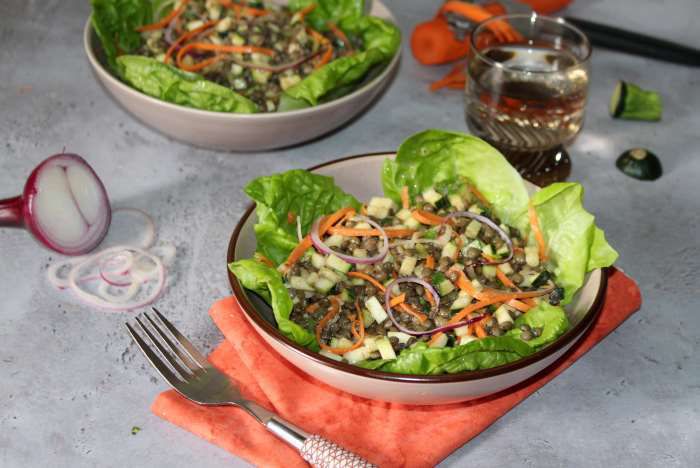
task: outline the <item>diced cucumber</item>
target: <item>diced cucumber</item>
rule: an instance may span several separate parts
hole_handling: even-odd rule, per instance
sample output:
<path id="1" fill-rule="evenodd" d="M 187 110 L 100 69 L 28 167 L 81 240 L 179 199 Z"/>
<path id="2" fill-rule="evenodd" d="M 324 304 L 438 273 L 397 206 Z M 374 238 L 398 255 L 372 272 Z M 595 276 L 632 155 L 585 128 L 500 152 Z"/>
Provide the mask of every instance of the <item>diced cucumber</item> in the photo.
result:
<path id="1" fill-rule="evenodd" d="M 494 314 L 499 326 L 508 326 L 509 323 L 512 327 L 513 320 L 508 310 L 507 306 L 501 305 Z"/>
<path id="2" fill-rule="evenodd" d="M 365 284 L 365 280 L 364 280 L 360 278 L 354 278 L 354 277 L 349 279 L 349 283 L 354 286 L 362 286 Z"/>
<path id="3" fill-rule="evenodd" d="M 434 188 L 430 188 L 428 189 L 422 193 L 422 197 L 429 203 L 433 205 L 434 205 L 442 198 L 441 194 L 434 190 Z"/>
<path id="4" fill-rule="evenodd" d="M 505 244 L 496 250 L 496 254 L 500 256 L 506 256 L 509 252 L 510 251 L 508 246 Z"/>
<path id="5" fill-rule="evenodd" d="M 466 207 L 466 206 L 463 199 L 458 195 L 457 194 L 453 194 L 448 196 L 448 199 L 451 205 L 457 209 L 459 211 L 464 211 Z"/>
<path id="6" fill-rule="evenodd" d="M 507 263 L 499 264 L 498 267 L 503 273 L 507 275 L 511 275 L 514 271 L 512 267 L 509 262 L 505 262 Z"/>
<path id="7" fill-rule="evenodd" d="M 417 257 L 409 256 L 404 258 L 401 264 L 399 271 L 399 276 L 408 276 L 412 275 L 417 262 Z"/>
<path id="8" fill-rule="evenodd" d="M 319 276 L 324 277 L 335 283 L 341 282 L 342 278 L 338 273 L 337 273 L 328 268 L 323 267 L 320 271 L 319 269 Z"/>
<path id="9" fill-rule="evenodd" d="M 398 339 L 400 343 L 406 343 L 412 338 L 411 335 L 402 332 L 390 331 L 386 334 L 390 337 L 394 337 Z"/>
<path id="10" fill-rule="evenodd" d="M 382 219 L 388 216 L 390 210 L 395 206 L 393 201 L 391 199 L 382 197 L 372 197 L 367 207 L 367 213 L 371 216 Z"/>
<path id="11" fill-rule="evenodd" d="M 365 327 L 369 327 L 371 325 L 375 322 L 374 318 L 370 312 L 365 308 L 362 309 L 362 310 L 364 325 Z"/>
<path id="12" fill-rule="evenodd" d="M 314 251 L 311 256 L 311 262 L 314 267 L 319 270 L 325 266 L 326 258 L 322 255 Z"/>
<path id="13" fill-rule="evenodd" d="M 360 361 L 368 359 L 371 352 L 365 347 L 363 346 L 348 352 L 343 355 L 343 358 L 349 362 L 349 363 L 353 364 Z"/>
<path id="14" fill-rule="evenodd" d="M 488 244 L 484 246 L 482 250 L 483 254 L 484 254 L 489 257 L 493 257 L 494 255 L 494 253 L 491 245 L 489 244 Z"/>
<path id="15" fill-rule="evenodd" d="M 372 227 L 369 223 L 365 222 L 358 222 L 354 227 L 354 228 L 359 229 L 371 229 Z"/>
<path id="16" fill-rule="evenodd" d="M 421 225 L 419 221 L 412 217 L 408 218 L 409 219 L 404 220 L 404 223 L 408 229 L 418 229 Z"/>
<path id="17" fill-rule="evenodd" d="M 316 281 L 314 287 L 315 285 L 316 290 L 322 293 L 326 293 L 332 289 L 335 285 L 336 283 L 324 277 L 321 277 Z"/>
<path id="18" fill-rule="evenodd" d="M 367 209 L 367 214 L 371 216 L 379 219 L 383 219 L 387 217 L 390 211 L 386 208 L 381 207 L 377 206 L 368 206 Z"/>
<path id="19" fill-rule="evenodd" d="M 362 258 L 366 258 L 368 255 L 367 249 L 357 248 L 353 250 L 353 256 L 355 257 Z"/>
<path id="20" fill-rule="evenodd" d="M 234 33 L 230 35 L 230 39 L 232 44 L 237 46 L 241 46 L 245 44 L 245 39 L 241 36 L 237 34 Z"/>
<path id="21" fill-rule="evenodd" d="M 343 289 L 340 293 L 339 295 L 342 302 L 351 302 L 354 297 L 352 296 L 351 295 L 348 289 Z"/>
<path id="22" fill-rule="evenodd" d="M 254 69 L 251 73 L 253 80 L 257 83 L 262 84 L 266 84 L 268 81 L 272 73 L 268 71 Z"/>
<path id="23" fill-rule="evenodd" d="M 458 310 L 462 309 L 470 304 L 473 298 L 465 291 L 460 291 L 457 297 L 450 307 L 451 310 Z"/>
<path id="24" fill-rule="evenodd" d="M 412 211 L 409 209 L 403 208 L 405 209 L 401 209 L 397 214 L 396 212 L 396 217 L 405 223 L 408 219 L 412 218 Z"/>
<path id="25" fill-rule="evenodd" d="M 187 31 L 191 31 L 200 27 L 204 25 L 204 22 L 201 20 L 194 20 L 187 23 L 186 26 Z"/>
<path id="26" fill-rule="evenodd" d="M 382 323 L 386 320 L 388 316 L 385 310 L 379 302 L 377 298 L 373 296 L 366 301 L 365 305 L 371 314 L 374 319 L 377 323 Z"/>
<path id="27" fill-rule="evenodd" d="M 475 278 L 471 281 L 473 287 L 478 291 L 480 291 L 483 289 L 483 285 Z"/>
<path id="28" fill-rule="evenodd" d="M 482 272 L 485 277 L 491 279 L 495 278 L 497 273 L 497 269 L 496 266 L 492 265 L 484 265 L 482 268 Z"/>
<path id="29" fill-rule="evenodd" d="M 468 325 L 464 325 L 453 330 L 456 336 L 457 335 L 459 337 L 466 335 L 468 331 L 469 327 Z"/>
<path id="30" fill-rule="evenodd" d="M 525 254 L 526 264 L 531 267 L 536 267 L 540 265 L 538 247 L 534 246 L 528 246 L 524 248 Z"/>
<path id="31" fill-rule="evenodd" d="M 469 335 L 464 334 L 466 335 L 461 336 L 459 340 L 459 345 L 463 345 L 476 340 L 479 339 L 473 336 Z"/>
<path id="32" fill-rule="evenodd" d="M 434 348 L 444 348 L 447 344 L 448 342 L 448 338 L 446 334 L 442 333 L 439 337 L 434 340 L 429 346 L 429 347 Z"/>
<path id="33" fill-rule="evenodd" d="M 319 350 L 319 354 L 336 361 L 342 361 L 343 357 L 339 355 L 325 350 L 321 350 L 320 352 Z"/>
<path id="34" fill-rule="evenodd" d="M 504 224 L 500 224 L 499 226 L 504 232 L 510 236 L 510 228 Z"/>
<path id="35" fill-rule="evenodd" d="M 336 338 L 338 337 L 333 337 L 330 342 L 330 347 L 335 348 L 348 348 L 352 346 L 353 344 L 350 340 L 344 337 Z"/>
<path id="36" fill-rule="evenodd" d="M 301 81 L 301 77 L 297 74 L 292 74 L 294 75 L 286 76 L 280 76 L 279 79 L 280 87 L 284 90 L 285 90 L 295 85 Z"/>
<path id="37" fill-rule="evenodd" d="M 520 284 L 519 286 L 525 288 L 531 287 L 533 283 L 537 278 L 540 274 L 538 272 L 530 271 L 526 273 L 521 272 L 522 277 L 523 275 L 523 280 Z"/>
<path id="38" fill-rule="evenodd" d="M 303 278 L 299 276 L 293 276 L 289 278 L 289 283 L 292 289 L 310 291 L 314 291 L 313 287 Z"/>
<path id="39" fill-rule="evenodd" d="M 334 234 L 329 237 L 324 241 L 327 246 L 332 248 L 339 247 L 340 247 L 344 240 L 343 236 L 338 234 Z"/>
<path id="40" fill-rule="evenodd" d="M 445 279 L 445 280 L 439 283 L 438 286 L 438 291 L 441 296 L 445 296 L 455 290 L 455 287 L 453 283 L 447 279 Z"/>
<path id="41" fill-rule="evenodd" d="M 311 285 L 315 284 L 318 280 L 320 278 L 317 272 L 312 272 L 308 274 L 305 279 Z"/>
<path id="42" fill-rule="evenodd" d="M 396 359 L 396 355 L 390 342 L 385 336 L 376 340 L 376 345 L 382 359 L 388 359 L 386 360 Z"/>
<path id="43" fill-rule="evenodd" d="M 483 211 L 477 204 L 473 204 L 473 205 L 469 207 L 468 211 L 477 214 L 482 214 L 483 212 Z"/>
<path id="44" fill-rule="evenodd" d="M 475 239 L 478 235 L 481 229 L 482 225 L 479 221 L 475 220 L 472 220 L 467 226 L 465 230 L 465 234 L 467 238 L 471 239 Z"/>
<path id="45" fill-rule="evenodd" d="M 326 258 L 326 265 L 344 273 L 348 272 L 352 266 L 351 264 L 347 262 L 332 254 Z"/>
<path id="46" fill-rule="evenodd" d="M 448 242 L 443 248 L 441 253 L 441 257 L 443 257 L 454 258 L 457 252 L 457 248 L 455 244 L 452 242 Z"/>

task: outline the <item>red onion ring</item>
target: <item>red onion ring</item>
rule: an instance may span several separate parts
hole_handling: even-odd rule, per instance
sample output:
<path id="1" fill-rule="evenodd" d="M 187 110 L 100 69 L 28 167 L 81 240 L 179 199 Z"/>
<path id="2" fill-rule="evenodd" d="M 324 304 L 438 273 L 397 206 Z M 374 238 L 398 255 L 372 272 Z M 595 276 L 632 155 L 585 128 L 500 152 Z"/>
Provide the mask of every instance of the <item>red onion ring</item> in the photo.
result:
<path id="1" fill-rule="evenodd" d="M 321 218 L 316 220 L 313 225 L 310 233 L 312 242 L 315 248 L 320 252 L 326 255 L 332 254 L 345 261 L 352 264 L 371 264 L 380 262 L 385 258 L 389 250 L 389 244 L 388 237 L 385 231 L 379 224 L 364 216 L 356 214 L 355 218 L 360 219 L 379 231 L 384 244 L 377 254 L 371 257 L 357 257 L 335 251 L 326 245 L 320 238 L 319 233 L 319 229 Z"/>
<path id="2" fill-rule="evenodd" d="M 507 245 L 509 249 L 509 253 L 507 257 L 503 259 L 496 259 L 488 261 L 484 261 L 478 262 L 484 265 L 492 265 L 506 263 L 510 261 L 513 257 L 513 245 L 512 241 L 506 232 L 499 226 L 487 217 L 467 211 L 457 211 L 446 216 L 446 219 L 451 219 L 457 217 L 465 217 L 476 220 L 488 226 L 497 232 L 499 236 Z"/>
<path id="3" fill-rule="evenodd" d="M 411 330 L 400 324 L 394 315 L 390 304 L 391 298 L 391 293 L 395 285 L 408 282 L 419 284 L 428 290 L 435 300 L 435 308 L 438 309 L 440 304 L 440 296 L 431 284 L 420 278 L 413 276 L 408 277 L 401 277 L 396 279 L 386 286 L 385 293 L 385 307 L 388 315 L 394 325 L 401 331 L 410 335 L 417 336 L 434 333 L 434 330 L 426 331 L 417 331 Z"/>

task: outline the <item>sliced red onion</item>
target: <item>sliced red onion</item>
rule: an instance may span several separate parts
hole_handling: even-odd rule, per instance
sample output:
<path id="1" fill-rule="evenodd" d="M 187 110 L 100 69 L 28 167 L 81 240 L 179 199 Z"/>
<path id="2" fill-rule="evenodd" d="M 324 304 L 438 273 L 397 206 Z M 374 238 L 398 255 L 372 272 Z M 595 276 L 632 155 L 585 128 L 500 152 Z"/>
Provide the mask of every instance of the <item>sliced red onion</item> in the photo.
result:
<path id="1" fill-rule="evenodd" d="M 319 232 L 319 227 L 321 222 L 321 218 L 317 219 L 314 223 L 311 229 L 311 239 L 314 246 L 318 251 L 326 255 L 332 254 L 345 261 L 352 264 L 373 264 L 382 261 L 388 253 L 389 249 L 389 244 L 388 237 L 384 229 L 377 223 L 367 217 L 360 215 L 356 215 L 355 218 L 365 222 L 379 231 L 383 242 L 382 246 L 377 254 L 371 257 L 357 257 L 335 251 L 329 247 L 320 239 Z"/>
<path id="2" fill-rule="evenodd" d="M 509 249 L 508 257 L 501 259 L 496 259 L 489 261 L 484 261 L 479 263 L 486 265 L 492 265 L 506 263 L 512 259 L 513 255 L 513 245 L 512 241 L 506 232 L 499 226 L 487 217 L 467 211 L 460 211 L 449 214 L 445 219 L 450 219 L 458 217 L 465 217 L 476 220 L 496 231 L 499 236 L 507 245 Z"/>
<path id="3" fill-rule="evenodd" d="M 408 329 L 399 322 L 394 315 L 390 304 L 392 292 L 395 286 L 397 286 L 402 283 L 415 283 L 424 287 L 433 296 L 435 303 L 435 308 L 438 309 L 440 304 L 440 297 L 438 293 L 431 284 L 424 280 L 414 276 L 409 277 L 401 277 L 396 279 L 386 286 L 385 295 L 385 307 L 388 315 L 394 325 L 402 332 L 415 336 L 433 333 L 433 331 L 416 331 Z"/>
<path id="4" fill-rule="evenodd" d="M 50 265 L 47 270 L 47 276 L 50 283 L 58 289 L 65 289 L 69 287 L 68 277 L 73 268 L 87 259 L 89 256 L 82 256 L 80 257 L 74 257 L 61 261 L 57 261 Z"/>

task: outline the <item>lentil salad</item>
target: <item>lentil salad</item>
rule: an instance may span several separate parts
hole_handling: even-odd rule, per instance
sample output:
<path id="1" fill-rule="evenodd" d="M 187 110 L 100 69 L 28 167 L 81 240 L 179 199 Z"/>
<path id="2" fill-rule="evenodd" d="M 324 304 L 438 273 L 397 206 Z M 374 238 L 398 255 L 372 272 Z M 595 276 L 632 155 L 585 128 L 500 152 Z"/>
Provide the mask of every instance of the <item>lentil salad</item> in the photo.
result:
<path id="1" fill-rule="evenodd" d="M 280 331 L 291 339 L 332 359 L 368 368 L 407 374 L 455 373 L 497 366 L 520 359 L 553 342 L 570 328 L 564 307 L 582 283 L 585 272 L 612 264 L 617 256 L 582 205 L 572 200 L 580 194 L 579 184 L 555 184 L 529 197 L 519 176 L 498 152 L 479 139 L 461 134 L 434 130 L 413 136 L 400 147 L 396 160 L 386 160 L 382 178 L 385 194 L 362 204 L 324 177 L 299 170 L 257 178 L 245 190 L 258 204 L 257 253 L 254 259 L 240 260 L 228 265 L 244 287 L 261 294 L 272 306 Z M 568 242 L 576 237 L 577 246 Z"/>

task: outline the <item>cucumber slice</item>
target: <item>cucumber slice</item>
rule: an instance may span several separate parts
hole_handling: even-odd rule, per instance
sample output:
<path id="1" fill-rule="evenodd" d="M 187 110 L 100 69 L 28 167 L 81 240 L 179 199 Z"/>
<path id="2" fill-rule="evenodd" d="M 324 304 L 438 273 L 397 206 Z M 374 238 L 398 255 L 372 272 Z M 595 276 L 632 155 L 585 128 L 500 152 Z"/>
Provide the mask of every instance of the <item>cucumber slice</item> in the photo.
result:
<path id="1" fill-rule="evenodd" d="M 323 277 L 321 277 L 316 281 L 314 287 L 315 285 L 316 290 L 322 293 L 327 293 L 334 287 L 336 283 L 327 278 Z"/>
<path id="2" fill-rule="evenodd" d="M 390 342 L 385 336 L 381 338 L 376 340 L 376 345 L 382 359 L 388 359 L 386 360 L 396 359 L 396 355 Z"/>
<path id="3" fill-rule="evenodd" d="M 465 291 L 460 291 L 457 297 L 449 309 L 454 310 L 458 310 L 462 309 L 470 304 L 473 298 Z"/>
<path id="4" fill-rule="evenodd" d="M 448 341 L 448 336 L 444 333 L 442 333 L 439 337 L 434 340 L 429 346 L 429 347 L 434 348 L 443 348 L 447 345 Z"/>
<path id="5" fill-rule="evenodd" d="M 343 358 L 352 364 L 356 363 L 360 361 L 368 359 L 371 353 L 366 347 L 363 346 L 348 352 L 343 355 Z"/>
<path id="6" fill-rule="evenodd" d="M 394 337 L 398 339 L 400 343 L 406 343 L 412 338 L 411 335 L 401 332 L 400 332 L 391 331 L 386 334 L 390 337 Z"/>
<path id="7" fill-rule="evenodd" d="M 341 246 L 342 242 L 344 241 L 344 237 L 342 235 L 334 234 L 329 237 L 324 241 L 327 246 L 332 248 L 336 248 Z"/>
<path id="8" fill-rule="evenodd" d="M 494 314 L 499 326 L 507 329 L 512 328 L 513 320 L 506 306 L 505 305 L 501 305 Z"/>
<path id="9" fill-rule="evenodd" d="M 319 272 L 319 276 L 322 277 L 326 278 L 335 283 L 341 282 L 342 278 L 338 273 L 337 273 L 328 268 L 322 268 Z"/>
<path id="10" fill-rule="evenodd" d="M 419 221 L 412 217 L 410 217 L 404 221 L 404 223 L 408 229 L 416 229 L 420 228 L 421 225 Z"/>
<path id="11" fill-rule="evenodd" d="M 326 258 L 322 255 L 316 252 L 313 252 L 311 256 L 311 262 L 314 267 L 315 268 L 319 270 L 325 266 Z"/>
<path id="12" fill-rule="evenodd" d="M 538 247 L 534 246 L 528 246 L 524 248 L 525 254 L 526 264 L 531 267 L 536 267 L 540 265 Z"/>
<path id="13" fill-rule="evenodd" d="M 289 284 L 292 289 L 308 291 L 314 291 L 310 284 L 303 278 L 299 276 L 292 276 L 289 280 Z"/>
<path id="14" fill-rule="evenodd" d="M 377 347 L 377 339 L 380 337 L 373 336 L 369 336 L 364 339 L 363 345 L 368 351 L 373 352 L 378 350 Z"/>
<path id="15" fill-rule="evenodd" d="M 451 205 L 459 211 L 464 211 L 466 207 L 464 200 L 458 195 L 456 195 L 458 194 L 448 195 L 448 199 Z"/>
<path id="16" fill-rule="evenodd" d="M 404 208 L 399 211 L 396 215 L 397 218 L 404 222 L 405 222 L 409 219 L 412 218 L 412 211 Z"/>
<path id="17" fill-rule="evenodd" d="M 468 331 L 469 326 L 468 325 L 464 325 L 453 330 L 456 336 L 457 335 L 459 337 L 466 335 Z"/>
<path id="18" fill-rule="evenodd" d="M 401 264 L 399 271 L 399 276 L 408 276 L 412 275 L 417 262 L 417 258 L 410 256 L 404 258 Z"/>
<path id="19" fill-rule="evenodd" d="M 470 342 L 475 341 L 479 338 L 473 337 L 475 336 L 468 335 L 464 334 L 466 335 L 461 336 L 459 340 L 459 345 L 464 345 Z"/>
<path id="20" fill-rule="evenodd" d="M 507 275 L 511 275 L 514 271 L 510 263 L 506 262 L 497 266 L 503 273 Z"/>
<path id="21" fill-rule="evenodd" d="M 472 220 L 467 226 L 465 230 L 465 234 L 467 238 L 472 239 L 476 239 L 482 227 L 482 225 L 479 221 L 475 220 Z"/>
<path id="22" fill-rule="evenodd" d="M 377 298 L 373 296 L 366 301 L 365 305 L 374 319 L 377 323 L 381 323 L 389 317 L 385 310 L 379 302 Z"/>
<path id="23" fill-rule="evenodd" d="M 339 338 L 335 337 L 331 339 L 330 343 L 330 347 L 335 348 L 348 348 L 352 346 L 353 344 L 349 339 L 342 337 Z"/>
<path id="24" fill-rule="evenodd" d="M 425 191 L 422 193 L 422 197 L 429 203 L 433 205 L 437 205 L 435 204 L 442 198 L 441 194 L 434 190 L 434 188 L 429 188 L 429 189 Z"/>
<path id="25" fill-rule="evenodd" d="M 616 167 L 625 174 L 633 178 L 640 180 L 654 180 L 659 178 L 663 173 L 662 165 L 658 157 L 650 151 L 643 148 L 633 148 L 622 153 L 618 158 L 616 162 Z"/>
<path id="26" fill-rule="evenodd" d="M 657 121 L 661 120 L 663 104 L 660 94 L 654 91 L 649 90 L 645 90 L 631 83 L 619 81 L 616 85 L 610 100 L 609 109 L 611 117 L 616 118 L 632 120 Z"/>
<path id="27" fill-rule="evenodd" d="M 445 280 L 439 283 L 438 286 L 438 291 L 441 296 L 444 296 L 450 293 L 455 290 L 455 287 L 452 282 L 447 279 L 445 279 Z"/>
<path id="28" fill-rule="evenodd" d="M 319 354 L 336 361 L 342 361 L 343 357 L 339 355 L 325 350 L 321 350 L 320 352 L 319 350 Z"/>
<path id="29" fill-rule="evenodd" d="M 455 258 L 454 257 L 457 252 L 457 248 L 456 245 L 452 242 L 448 242 L 443 248 L 441 253 L 441 257 Z"/>
<path id="30" fill-rule="evenodd" d="M 482 268 L 482 272 L 485 277 L 491 279 L 495 278 L 497 273 L 497 267 L 494 265 L 484 265 Z"/>

